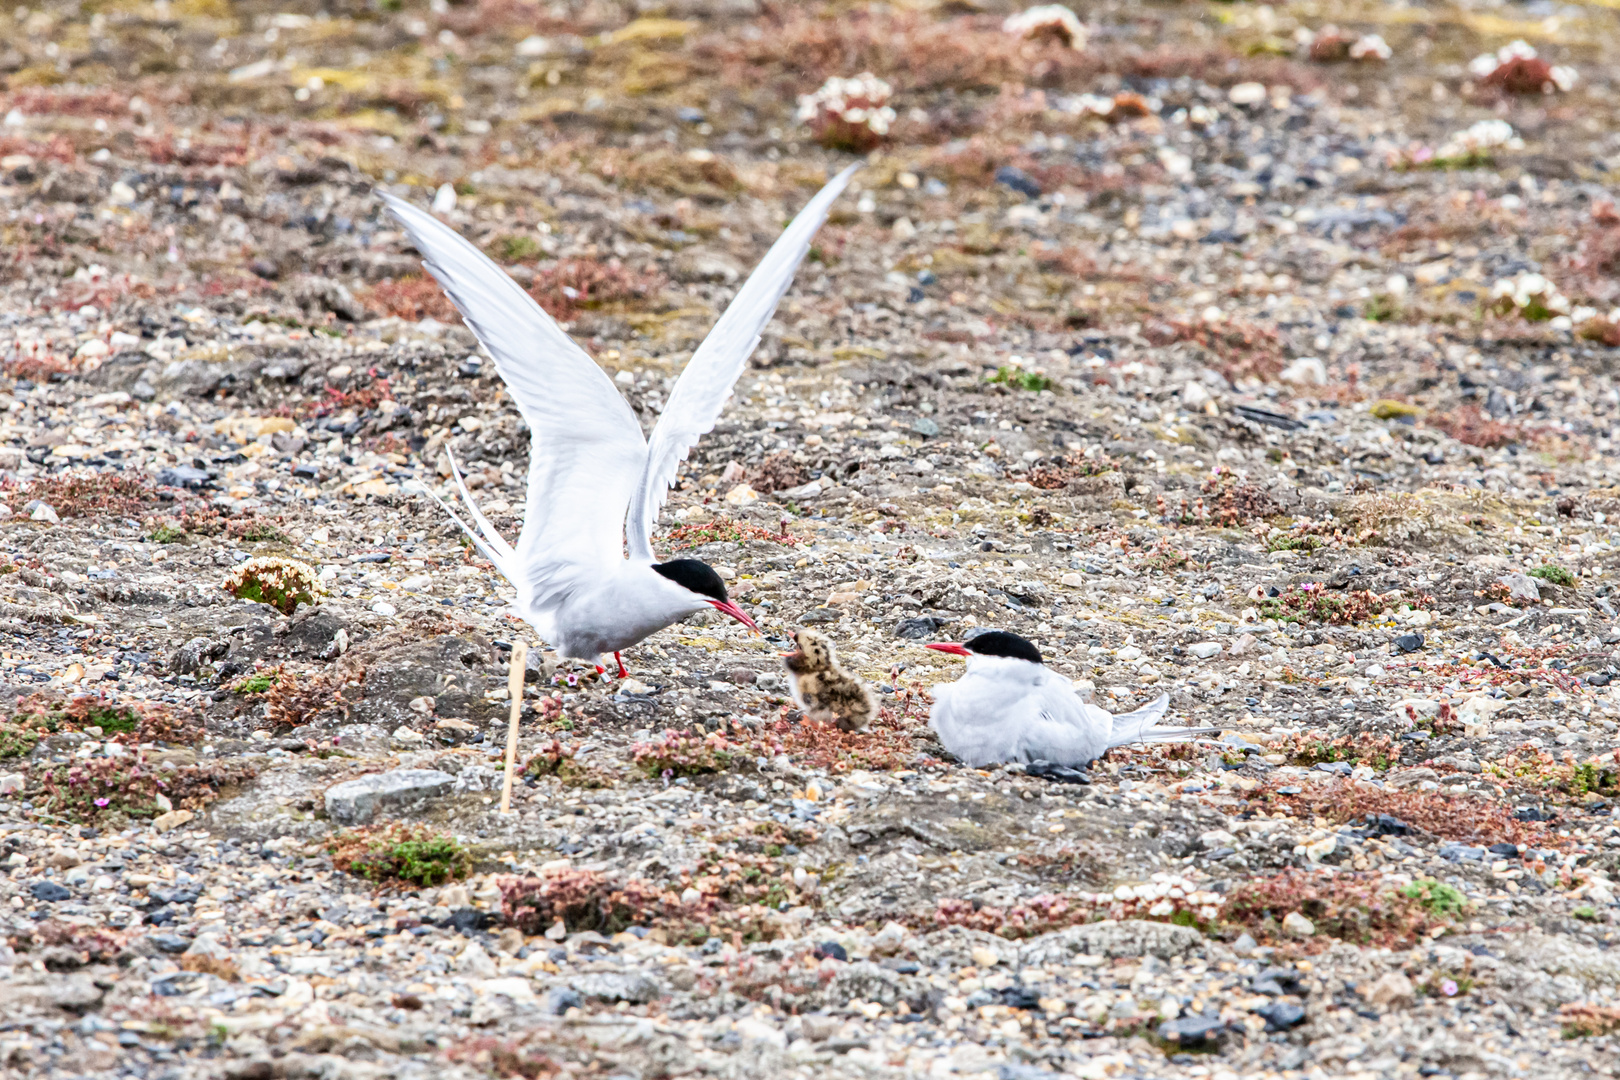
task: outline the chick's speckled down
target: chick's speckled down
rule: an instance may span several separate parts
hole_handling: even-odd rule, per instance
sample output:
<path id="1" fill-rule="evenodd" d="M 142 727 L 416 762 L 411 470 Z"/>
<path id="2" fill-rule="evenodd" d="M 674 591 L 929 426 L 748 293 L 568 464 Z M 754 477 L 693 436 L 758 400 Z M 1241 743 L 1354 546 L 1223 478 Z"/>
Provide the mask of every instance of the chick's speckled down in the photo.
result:
<path id="1" fill-rule="evenodd" d="M 791 687 L 794 699 L 811 719 L 833 722 L 843 731 L 860 731 L 865 729 L 875 714 L 877 706 L 871 691 L 862 681 L 839 667 L 833 645 L 825 636 L 800 628 L 792 634 L 797 650 L 783 656 L 784 665 L 791 674 Z"/>

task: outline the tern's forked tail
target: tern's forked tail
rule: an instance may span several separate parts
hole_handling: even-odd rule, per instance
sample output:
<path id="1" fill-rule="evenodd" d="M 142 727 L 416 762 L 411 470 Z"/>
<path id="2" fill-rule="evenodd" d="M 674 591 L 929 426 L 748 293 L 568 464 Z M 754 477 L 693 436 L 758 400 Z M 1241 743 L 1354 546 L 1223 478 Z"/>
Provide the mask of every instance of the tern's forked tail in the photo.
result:
<path id="1" fill-rule="evenodd" d="M 465 533 L 484 557 L 488 559 L 505 578 L 515 583 L 514 574 L 516 559 L 513 549 L 495 530 L 473 501 L 452 454 L 446 446 L 446 456 L 450 463 L 454 478 L 466 509 L 478 527 L 476 530 L 431 490 L 427 489 L 429 495 Z"/>
<path id="2" fill-rule="evenodd" d="M 1110 749 L 1137 742 L 1174 741 L 1220 734 L 1220 728 L 1163 727 L 1153 726 L 1168 712 L 1169 694 L 1164 694 L 1149 705 L 1132 712 L 1114 716 L 1108 745 Z"/>

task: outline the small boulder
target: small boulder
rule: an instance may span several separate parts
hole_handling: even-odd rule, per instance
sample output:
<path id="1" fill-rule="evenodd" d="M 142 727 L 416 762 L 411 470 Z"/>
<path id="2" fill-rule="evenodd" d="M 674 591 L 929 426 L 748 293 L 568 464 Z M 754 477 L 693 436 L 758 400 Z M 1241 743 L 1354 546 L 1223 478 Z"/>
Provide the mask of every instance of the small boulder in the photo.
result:
<path id="1" fill-rule="evenodd" d="M 1363 996 L 1372 1006 L 1379 1008 L 1394 1008 L 1410 1006 L 1415 1000 L 1415 989 L 1410 979 L 1399 971 L 1385 974 L 1361 992 Z"/>
<path id="2" fill-rule="evenodd" d="M 1540 589 L 1537 580 L 1521 572 L 1512 572 L 1503 575 L 1499 583 L 1507 587 L 1509 591 L 1511 599 L 1534 602 L 1539 602 L 1541 598 Z"/>
<path id="3" fill-rule="evenodd" d="M 448 793 L 456 779 L 448 773 L 430 769 L 404 769 L 361 777 L 336 785 L 326 791 L 325 802 L 328 818 L 340 824 L 351 825 L 368 823 L 382 812 L 403 812 L 429 799 Z"/>

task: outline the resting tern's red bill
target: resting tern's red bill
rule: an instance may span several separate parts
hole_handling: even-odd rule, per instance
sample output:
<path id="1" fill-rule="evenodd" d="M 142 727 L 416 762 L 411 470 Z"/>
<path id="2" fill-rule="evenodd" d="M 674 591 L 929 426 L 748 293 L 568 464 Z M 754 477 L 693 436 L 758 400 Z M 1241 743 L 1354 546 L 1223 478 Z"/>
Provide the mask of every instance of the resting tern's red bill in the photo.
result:
<path id="1" fill-rule="evenodd" d="M 595 661 L 605 653 L 618 653 L 666 626 L 711 607 L 757 631 L 754 621 L 730 600 L 718 573 L 697 559 L 655 562 L 650 537 L 666 495 L 692 445 L 714 426 L 739 376 L 836 197 L 844 190 L 857 166 L 850 166 L 825 186 L 784 231 L 687 364 L 649 441 L 608 375 L 507 274 L 458 233 L 429 214 L 385 193 L 381 196 L 498 369 L 532 434 L 524 524 L 515 548 L 499 535 L 475 505 L 452 461 L 455 480 L 476 529 L 439 501 L 482 553 L 516 589 L 517 612 L 564 657 Z"/>
<path id="2" fill-rule="evenodd" d="M 981 766 L 996 763 L 1044 761 L 1081 769 L 1109 749 L 1140 741 L 1174 741 L 1219 734 L 1219 728 L 1153 727 L 1168 709 L 1168 694 L 1140 710 L 1116 716 L 1080 700 L 1069 680 L 1045 668 L 1040 652 L 1027 639 L 1009 632 L 991 630 L 961 643 L 934 643 L 928 648 L 968 658 L 967 671 L 957 682 L 934 686 L 931 725 L 946 749 L 969 766 Z"/>

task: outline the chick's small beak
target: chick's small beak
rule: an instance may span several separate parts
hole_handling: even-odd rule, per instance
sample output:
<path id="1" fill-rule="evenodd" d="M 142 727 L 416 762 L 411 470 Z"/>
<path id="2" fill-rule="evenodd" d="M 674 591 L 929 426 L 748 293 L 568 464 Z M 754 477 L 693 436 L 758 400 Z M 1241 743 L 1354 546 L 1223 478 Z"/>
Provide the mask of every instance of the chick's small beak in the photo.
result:
<path id="1" fill-rule="evenodd" d="M 712 601 L 708 601 L 714 608 L 738 621 L 756 633 L 761 632 L 753 619 L 734 603 L 729 601 Z"/>
<path id="2" fill-rule="evenodd" d="M 926 648 L 951 654 L 965 657 L 970 655 L 967 649 L 961 643 L 944 642 L 946 643 L 929 643 Z"/>

